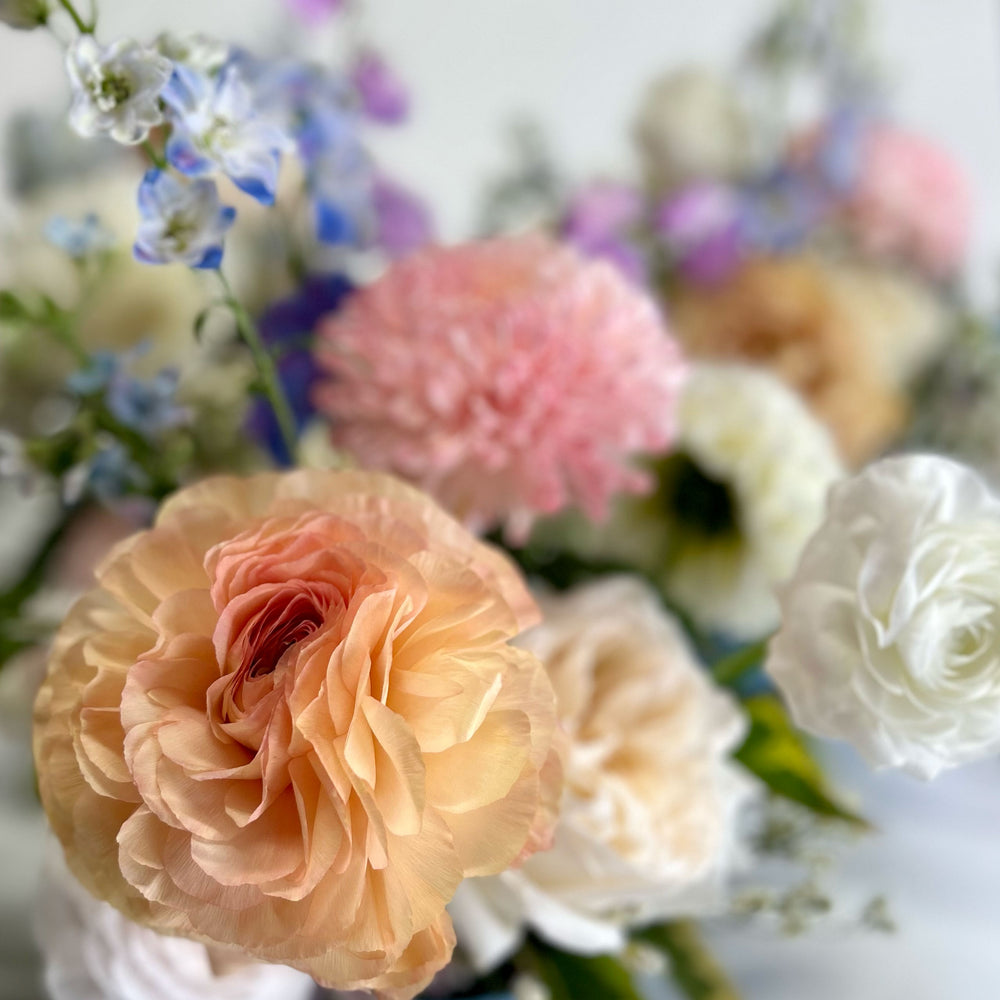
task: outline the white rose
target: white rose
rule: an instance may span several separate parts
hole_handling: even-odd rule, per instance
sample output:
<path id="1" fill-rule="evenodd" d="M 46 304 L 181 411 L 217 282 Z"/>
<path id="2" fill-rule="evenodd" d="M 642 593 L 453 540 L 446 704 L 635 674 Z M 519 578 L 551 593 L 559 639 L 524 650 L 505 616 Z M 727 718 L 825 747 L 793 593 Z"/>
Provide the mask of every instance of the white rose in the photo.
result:
<path id="1" fill-rule="evenodd" d="M 731 179 L 741 174 L 748 166 L 749 132 L 748 122 L 734 92 L 723 80 L 697 67 L 670 73 L 654 81 L 646 91 L 634 127 L 634 132 L 650 186 L 657 192 L 664 192 L 694 179 Z"/>
<path id="2" fill-rule="evenodd" d="M 191 940 L 164 936 L 134 923 L 106 903 L 91 896 L 71 875 L 54 844 L 43 875 L 36 915 L 36 935 L 45 963 L 45 985 L 52 1000 L 257 1000 L 305 1000 L 313 994 L 316 985 L 308 975 L 288 967 L 255 962 L 235 952 L 212 948 Z"/>
<path id="3" fill-rule="evenodd" d="M 975 472 L 951 460 L 934 456 L 908 456 L 885 459 L 832 489 L 826 520 L 808 543 L 797 570 L 780 595 L 783 626 L 770 646 L 766 669 L 784 693 L 796 722 L 810 732 L 851 742 L 874 765 L 900 768 L 927 779 L 944 770 L 1000 751 L 1000 502 Z"/>
<path id="4" fill-rule="evenodd" d="M 744 735 L 745 720 L 729 695 L 713 686 L 674 620 L 667 616 L 655 592 L 633 578 L 607 578 L 566 595 L 540 598 L 544 622 L 520 640 L 545 662 L 557 695 L 561 719 L 569 741 L 565 764 L 566 788 L 553 849 L 533 855 L 521 868 L 494 877 L 465 880 L 450 907 L 458 939 L 475 968 L 488 970 L 514 951 L 527 925 L 553 945 L 575 953 L 606 953 L 625 945 L 624 927 L 674 915 L 706 912 L 718 905 L 724 880 L 738 854 L 737 815 L 752 785 L 728 756 Z"/>

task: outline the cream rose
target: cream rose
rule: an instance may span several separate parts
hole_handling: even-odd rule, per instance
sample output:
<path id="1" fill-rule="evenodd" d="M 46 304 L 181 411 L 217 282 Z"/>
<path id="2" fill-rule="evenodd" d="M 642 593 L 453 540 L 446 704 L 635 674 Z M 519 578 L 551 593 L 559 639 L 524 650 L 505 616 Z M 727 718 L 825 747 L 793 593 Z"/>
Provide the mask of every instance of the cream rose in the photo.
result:
<path id="1" fill-rule="evenodd" d="M 44 978 L 50 1000 L 254 1000 L 308 1000 L 315 991 L 315 983 L 308 975 L 288 967 L 250 961 L 238 952 L 209 947 L 196 941 L 162 935 L 127 919 L 113 907 L 91 896 L 74 878 L 54 851 L 45 868 L 36 913 L 37 939 L 45 961 Z"/>
<path id="2" fill-rule="evenodd" d="M 538 614 L 516 571 L 503 556 L 475 539 L 422 494 L 387 476 L 306 470 L 282 475 L 209 479 L 168 499 L 153 529 L 121 542 L 97 571 L 98 587 L 74 606 L 55 641 L 49 675 L 36 702 L 35 749 L 42 800 L 73 872 L 91 892 L 147 926 L 301 968 L 327 986 L 374 989 L 390 997 L 412 997 L 450 957 L 454 936 L 444 908 L 464 876 L 495 874 L 546 842 L 561 778 L 551 747 L 556 721 L 552 688 L 537 657 L 506 642 Z"/>
<path id="3" fill-rule="evenodd" d="M 459 942 L 476 968 L 490 969 L 514 950 L 527 926 L 556 946 L 575 953 L 604 953 L 625 945 L 624 927 L 673 915 L 705 912 L 718 904 L 722 885 L 738 852 L 737 815 L 752 785 L 729 757 L 744 733 L 745 721 L 732 698 L 712 685 L 675 621 L 666 614 L 656 593 L 634 578 L 612 576 L 563 596 L 542 598 L 543 623 L 518 640 L 544 661 L 557 695 L 560 717 L 568 738 L 565 792 L 553 849 L 530 857 L 522 867 L 491 878 L 466 880 L 450 906 Z"/>
<path id="4" fill-rule="evenodd" d="M 908 456 L 885 459 L 831 490 L 827 516 L 806 547 L 795 574 L 781 592 L 782 627 L 770 645 L 766 668 L 783 692 L 796 722 L 811 733 L 852 742 L 873 765 L 899 767 L 924 778 L 1000 751 L 1000 502 L 975 472 L 949 459 L 935 456 Z"/>
<path id="5" fill-rule="evenodd" d="M 750 166 L 749 124 L 735 92 L 724 80 L 701 69 L 689 68 L 669 73 L 653 81 L 645 93 L 634 126 L 634 133 L 649 184 L 658 194 L 694 179 L 724 179 L 736 177 Z"/>

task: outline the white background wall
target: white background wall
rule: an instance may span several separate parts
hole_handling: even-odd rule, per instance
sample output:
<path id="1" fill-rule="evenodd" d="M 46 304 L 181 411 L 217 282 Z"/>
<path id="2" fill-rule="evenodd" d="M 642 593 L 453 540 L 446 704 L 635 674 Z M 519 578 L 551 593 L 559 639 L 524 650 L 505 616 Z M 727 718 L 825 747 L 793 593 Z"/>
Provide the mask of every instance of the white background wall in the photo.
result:
<path id="1" fill-rule="evenodd" d="M 724 67 L 771 4 L 760 0 L 369 0 L 365 27 L 412 85 L 417 100 L 413 123 L 383 143 L 384 156 L 395 172 L 431 197 L 445 237 L 458 238 L 468 230 L 483 180 L 503 161 L 503 124 L 527 110 L 543 124 L 564 162 L 581 177 L 598 171 L 627 172 L 631 165 L 626 127 L 645 79 L 673 64 L 696 61 Z M 924 786 L 891 777 L 872 777 L 848 760 L 846 773 L 883 832 L 855 854 L 844 872 L 844 895 L 860 901 L 865 891 L 887 890 L 902 931 L 893 939 L 838 932 L 787 944 L 760 935 L 720 934 L 724 955 L 754 1000 L 993 1000 L 1000 995 L 1000 767 L 991 763 Z M 972 179 L 976 201 L 972 281 L 978 299 L 991 302 L 1000 250 L 1000 11 L 987 0 L 876 0 L 877 39 L 896 86 L 896 107 L 901 120 L 937 137 L 963 162 Z M 0 780 L 0 998 L 27 1000 L 27 988 L 12 969 L 26 949 L 25 900 L 31 886 L 39 826 L 22 783 Z M 280 22 L 279 0 L 102 0 L 105 38 L 127 32 L 149 34 L 161 28 L 208 31 L 257 45 Z M 52 107 L 65 99 L 57 49 L 51 38 L 0 31 L 0 118 L 19 106 Z M 15 766 L 16 752 L 0 740 L 0 773 Z"/>

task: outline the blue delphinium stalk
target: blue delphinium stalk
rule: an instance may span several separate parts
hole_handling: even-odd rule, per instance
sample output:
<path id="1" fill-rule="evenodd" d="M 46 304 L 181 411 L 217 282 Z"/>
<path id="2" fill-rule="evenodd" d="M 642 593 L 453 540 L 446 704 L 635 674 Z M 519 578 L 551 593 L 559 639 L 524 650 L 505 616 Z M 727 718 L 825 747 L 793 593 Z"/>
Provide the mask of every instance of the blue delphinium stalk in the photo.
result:
<path id="1" fill-rule="evenodd" d="M 140 261 L 157 264 L 180 263 L 199 269 L 218 269 L 222 260 L 224 235 L 235 219 L 236 210 L 221 203 L 215 182 L 207 179 L 184 181 L 166 172 L 155 169 L 146 173 L 139 190 L 138 201 L 141 219 L 134 248 L 135 257 Z"/>
<path id="2" fill-rule="evenodd" d="M 342 274 L 310 276 L 295 294 L 272 304 L 260 319 L 259 328 L 263 342 L 276 357 L 276 368 L 292 410 L 296 431 L 300 432 L 315 412 L 311 399 L 312 389 L 320 374 L 312 353 L 313 332 L 321 317 L 338 310 L 354 287 Z M 246 426 L 250 435 L 268 450 L 280 465 L 291 465 L 291 457 L 285 444 L 269 400 L 257 398 L 248 412 Z"/>
<path id="3" fill-rule="evenodd" d="M 238 64 L 230 62 L 214 78 L 196 72 L 184 65 L 177 65 L 163 96 L 169 108 L 173 131 L 165 149 L 168 162 L 183 175 L 201 177 L 217 172 L 225 174 L 242 190 L 263 204 L 272 205 L 275 200 L 282 151 L 289 145 L 285 132 L 272 121 L 258 113 L 252 88 L 242 77 Z"/>
<path id="4" fill-rule="evenodd" d="M 249 72 L 253 73 L 260 105 L 290 136 L 305 170 L 307 187 L 312 201 L 318 238 L 325 243 L 366 245 L 372 237 L 375 225 L 372 203 L 373 170 L 371 160 L 360 138 L 361 119 L 358 113 L 356 94 L 345 79 L 316 67 L 300 63 L 255 64 Z"/>

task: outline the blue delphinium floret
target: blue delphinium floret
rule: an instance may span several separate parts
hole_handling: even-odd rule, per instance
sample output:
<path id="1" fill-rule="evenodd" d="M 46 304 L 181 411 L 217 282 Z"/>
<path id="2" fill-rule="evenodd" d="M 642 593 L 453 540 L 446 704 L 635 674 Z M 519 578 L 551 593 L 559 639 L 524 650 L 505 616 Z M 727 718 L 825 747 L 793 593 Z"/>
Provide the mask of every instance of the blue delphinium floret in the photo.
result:
<path id="1" fill-rule="evenodd" d="M 231 62 L 213 78 L 178 64 L 163 94 L 174 128 L 166 149 L 167 161 L 179 172 L 188 176 L 201 177 L 217 172 L 225 174 L 242 190 L 263 204 L 270 205 L 275 201 L 282 151 L 290 145 L 287 135 L 270 117 L 259 113 L 253 88 L 243 77 L 238 64 Z"/>
<path id="2" fill-rule="evenodd" d="M 221 203 L 215 182 L 207 179 L 185 181 L 166 172 L 155 169 L 146 174 L 140 186 L 138 200 L 141 219 L 134 248 L 135 257 L 141 261 L 154 264 L 181 263 L 200 269 L 216 269 L 222 264 L 224 235 L 235 219 L 235 209 Z"/>

